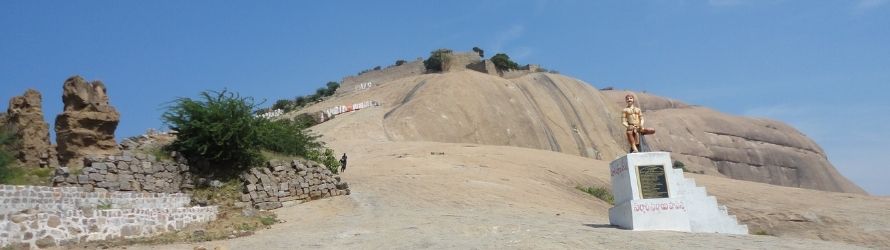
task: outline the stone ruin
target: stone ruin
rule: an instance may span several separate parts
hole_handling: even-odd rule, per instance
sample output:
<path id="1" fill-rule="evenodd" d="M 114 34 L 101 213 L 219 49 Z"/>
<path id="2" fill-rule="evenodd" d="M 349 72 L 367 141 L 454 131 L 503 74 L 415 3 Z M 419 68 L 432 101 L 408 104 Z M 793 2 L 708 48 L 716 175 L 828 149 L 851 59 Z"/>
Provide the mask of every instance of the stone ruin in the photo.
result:
<path id="1" fill-rule="evenodd" d="M 340 177 L 332 172 L 323 165 L 312 161 L 300 160 L 295 160 L 287 162 L 270 161 L 266 167 L 253 168 L 241 175 L 241 179 L 244 185 L 241 202 L 250 202 L 256 208 L 265 210 L 279 208 L 289 202 L 302 202 L 341 195 L 349 195 L 350 191 L 347 182 L 341 181 Z"/>
<path id="2" fill-rule="evenodd" d="M 79 173 L 71 173 L 67 167 L 58 167 L 53 181 L 54 185 L 64 187 L 68 186 L 81 187 L 87 190 L 122 191 L 138 191 L 158 193 L 173 193 L 190 190 L 194 188 L 192 176 L 184 160 L 177 162 L 159 160 L 153 155 L 125 150 L 119 155 L 111 155 L 107 156 L 93 155 L 84 157 L 84 166 Z"/>
<path id="3" fill-rule="evenodd" d="M 58 155 L 61 166 L 77 168 L 82 167 L 82 158 L 88 154 L 111 155 L 120 152 L 114 138 L 114 134 L 120 119 L 120 115 L 116 109 L 110 105 L 104 84 L 99 81 L 88 82 L 78 75 L 66 80 L 63 87 L 63 95 L 64 111 L 56 117 L 55 127 Z"/>
<path id="4" fill-rule="evenodd" d="M 342 95 L 359 91 L 366 88 L 361 84 L 372 83 L 379 84 L 406 77 L 421 75 L 427 73 L 426 69 L 423 63 L 424 58 L 417 58 L 416 60 L 378 70 L 374 70 L 358 75 L 344 77 L 341 81 L 341 87 L 336 90 L 338 95 Z M 447 55 L 442 67 L 444 72 L 451 72 L 467 70 L 471 70 L 486 74 L 508 78 L 517 78 L 531 73 L 540 72 L 540 68 L 538 65 L 530 64 L 523 66 L 516 70 L 509 70 L 503 71 L 497 69 L 492 61 L 488 59 L 482 59 L 477 52 L 454 52 Z"/>
<path id="5" fill-rule="evenodd" d="M 54 167 L 58 165 L 56 158 L 56 152 L 51 143 L 49 134 L 48 125 L 44 120 L 44 115 L 42 109 L 42 96 L 37 90 L 29 89 L 21 96 L 16 96 L 10 99 L 8 109 L 4 118 L 0 120 L 0 125 L 14 136 L 18 140 L 13 145 L 12 149 L 19 164 L 25 166 Z"/>

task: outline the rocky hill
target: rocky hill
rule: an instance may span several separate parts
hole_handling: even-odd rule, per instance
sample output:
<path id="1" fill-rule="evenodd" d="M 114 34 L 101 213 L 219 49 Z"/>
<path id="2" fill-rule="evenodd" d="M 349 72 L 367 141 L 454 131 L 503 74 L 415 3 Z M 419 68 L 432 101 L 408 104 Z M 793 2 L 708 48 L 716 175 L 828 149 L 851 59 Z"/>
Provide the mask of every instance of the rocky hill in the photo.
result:
<path id="1" fill-rule="evenodd" d="M 393 141 L 426 141 L 513 146 L 554 151 L 608 161 L 623 155 L 627 150 L 620 119 L 621 99 L 628 91 L 600 91 L 588 83 L 558 74 L 527 72 L 518 77 L 505 78 L 491 73 L 472 70 L 452 70 L 444 73 L 418 74 L 414 71 L 397 79 L 375 76 L 380 81 L 365 89 L 346 89 L 334 97 L 300 112 L 315 112 L 329 107 L 373 100 L 379 102 L 386 111 L 383 121 L 386 138 Z M 786 186 L 839 192 L 864 193 L 860 188 L 838 173 L 831 164 L 820 147 L 800 132 L 781 122 L 733 116 L 702 107 L 692 106 L 663 97 L 639 94 L 648 126 L 655 127 L 658 132 L 647 140 L 653 149 L 674 152 L 676 159 L 684 162 L 691 170 L 702 171 L 706 174 Z M 418 65 L 405 65 L 414 69 Z"/>

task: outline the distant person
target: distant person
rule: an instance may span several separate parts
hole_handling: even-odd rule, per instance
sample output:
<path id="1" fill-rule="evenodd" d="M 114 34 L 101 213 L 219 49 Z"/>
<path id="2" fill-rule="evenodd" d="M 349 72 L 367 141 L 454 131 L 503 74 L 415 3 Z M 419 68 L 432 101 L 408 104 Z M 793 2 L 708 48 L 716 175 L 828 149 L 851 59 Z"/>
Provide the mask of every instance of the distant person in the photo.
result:
<path id="1" fill-rule="evenodd" d="M 640 143 L 640 139 L 642 135 L 654 134 L 654 129 L 643 128 L 644 120 L 642 114 L 641 109 L 635 106 L 635 100 L 632 94 L 625 95 L 625 100 L 628 106 L 622 110 L 622 123 L 626 128 L 626 133 L 627 139 L 631 147 L 630 153 L 637 153 L 641 147 Z"/>
<path id="2" fill-rule="evenodd" d="M 347 164 L 347 155 L 344 153 L 339 161 L 341 165 L 341 169 L 340 171 L 341 173 L 345 172 L 345 171 Z"/>

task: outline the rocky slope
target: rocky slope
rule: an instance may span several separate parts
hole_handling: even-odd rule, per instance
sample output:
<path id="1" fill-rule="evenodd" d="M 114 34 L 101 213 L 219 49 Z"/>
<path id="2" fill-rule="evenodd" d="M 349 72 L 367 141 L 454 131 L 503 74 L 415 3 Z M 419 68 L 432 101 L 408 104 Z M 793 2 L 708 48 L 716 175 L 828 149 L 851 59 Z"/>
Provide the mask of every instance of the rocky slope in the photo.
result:
<path id="1" fill-rule="evenodd" d="M 555 74 L 535 73 L 511 79 L 466 70 L 454 72 L 410 76 L 383 82 L 375 82 L 374 87 L 365 90 L 350 92 L 310 107 L 302 112 L 313 112 L 329 107 L 373 100 L 378 101 L 386 111 L 383 121 L 386 139 L 394 141 L 427 141 L 514 146 L 554 151 L 609 161 L 623 155 L 627 150 L 620 119 L 620 107 L 614 97 L 625 93 L 599 92 L 592 86 L 579 80 Z M 649 125 L 657 128 L 659 132 L 649 140 L 654 149 L 670 151 L 694 170 L 701 170 L 708 174 L 780 185 L 840 192 L 865 193 L 861 189 L 839 174 L 827 160 L 823 152 L 814 142 L 787 125 L 777 122 L 731 116 L 700 107 L 691 107 L 681 102 L 649 95 L 641 95 Z"/>

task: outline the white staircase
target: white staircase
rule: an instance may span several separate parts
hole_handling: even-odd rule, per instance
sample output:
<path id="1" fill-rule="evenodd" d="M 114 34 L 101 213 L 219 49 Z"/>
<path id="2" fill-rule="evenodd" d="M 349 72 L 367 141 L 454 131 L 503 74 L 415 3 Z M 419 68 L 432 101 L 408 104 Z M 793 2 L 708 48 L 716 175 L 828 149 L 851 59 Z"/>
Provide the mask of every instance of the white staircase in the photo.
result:
<path id="1" fill-rule="evenodd" d="M 677 189 L 677 198 L 681 199 L 685 202 L 689 217 L 691 230 L 693 232 L 721 233 L 732 234 L 748 234 L 748 226 L 739 224 L 735 215 L 730 215 L 727 210 L 726 206 L 718 204 L 716 198 L 707 194 L 706 188 L 697 186 L 694 179 L 689 179 L 685 178 L 681 169 L 676 169 L 670 168 L 672 179 L 676 181 L 675 186 Z"/>

